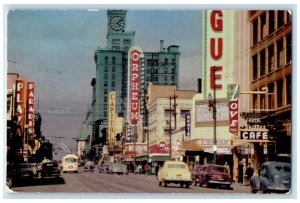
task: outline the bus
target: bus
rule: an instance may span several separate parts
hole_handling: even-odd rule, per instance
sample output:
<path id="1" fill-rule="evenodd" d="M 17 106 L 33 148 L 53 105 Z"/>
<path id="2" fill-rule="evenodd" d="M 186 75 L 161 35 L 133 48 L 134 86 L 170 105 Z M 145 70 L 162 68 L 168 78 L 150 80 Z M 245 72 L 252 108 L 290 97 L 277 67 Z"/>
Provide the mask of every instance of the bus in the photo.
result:
<path id="1" fill-rule="evenodd" d="M 73 172 L 77 173 L 78 171 L 78 161 L 79 157 L 74 154 L 69 154 L 65 155 L 62 159 L 61 165 L 61 169 L 63 173 L 69 172 Z"/>

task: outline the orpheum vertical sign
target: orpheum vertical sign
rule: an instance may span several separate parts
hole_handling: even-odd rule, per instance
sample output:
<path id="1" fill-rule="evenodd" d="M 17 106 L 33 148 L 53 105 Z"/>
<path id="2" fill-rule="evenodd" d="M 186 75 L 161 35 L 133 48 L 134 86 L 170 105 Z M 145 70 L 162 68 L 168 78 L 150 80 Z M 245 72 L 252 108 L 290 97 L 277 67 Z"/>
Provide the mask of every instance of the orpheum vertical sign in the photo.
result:
<path id="1" fill-rule="evenodd" d="M 129 49 L 128 58 L 128 110 L 128 118 L 129 124 L 134 126 L 138 124 L 139 117 L 140 113 L 140 87 L 141 61 L 142 56 L 143 58 L 143 53 L 141 49 L 138 47 L 134 46 Z"/>
<path id="2" fill-rule="evenodd" d="M 23 133 L 24 136 L 24 129 L 26 121 L 26 81 L 24 80 L 16 80 L 16 96 L 15 105 L 16 109 L 15 113 L 18 119 L 18 124 L 20 125 L 22 133 Z"/>
<path id="3" fill-rule="evenodd" d="M 33 82 L 27 82 L 27 113 L 26 115 L 27 119 L 26 119 L 28 127 L 28 132 L 29 140 L 32 141 L 34 140 L 34 124 L 35 106 L 35 97 L 34 99 L 35 93 L 35 83 Z"/>

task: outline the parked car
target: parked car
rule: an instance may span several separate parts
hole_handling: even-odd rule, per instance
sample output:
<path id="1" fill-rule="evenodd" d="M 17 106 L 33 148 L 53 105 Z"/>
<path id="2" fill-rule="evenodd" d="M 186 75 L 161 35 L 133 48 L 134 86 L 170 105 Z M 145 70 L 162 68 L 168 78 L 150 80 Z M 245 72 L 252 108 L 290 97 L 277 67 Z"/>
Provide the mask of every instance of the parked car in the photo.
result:
<path id="1" fill-rule="evenodd" d="M 99 173 L 108 173 L 109 171 L 109 165 L 107 164 L 100 164 L 99 169 Z"/>
<path id="2" fill-rule="evenodd" d="M 21 163 L 17 165 L 17 177 L 23 179 L 32 179 L 36 174 L 37 170 L 34 164 L 28 163 Z"/>
<path id="3" fill-rule="evenodd" d="M 158 178 L 159 186 L 161 186 L 163 182 L 164 184 L 164 186 L 167 187 L 167 184 L 171 183 L 180 184 L 180 187 L 183 187 L 185 185 L 186 188 L 189 188 L 189 186 L 192 182 L 192 177 L 191 172 L 190 172 L 186 163 L 179 161 L 165 161 L 163 166 L 162 166 L 158 172 Z"/>
<path id="4" fill-rule="evenodd" d="M 112 163 L 110 164 L 109 165 L 109 174 L 118 173 L 116 174 L 122 175 L 123 173 L 123 168 L 121 163 Z"/>
<path id="5" fill-rule="evenodd" d="M 231 187 L 230 187 L 232 183 L 231 175 L 228 172 L 225 166 L 221 165 L 204 165 L 201 172 L 200 172 L 198 177 L 199 185 L 203 187 L 209 187 L 213 186 L 224 187 L 228 189 L 231 189 Z"/>
<path id="6" fill-rule="evenodd" d="M 281 193 L 285 193 L 289 192 L 291 185 L 291 166 L 289 163 L 279 162 L 264 162 L 266 163 L 262 164 L 258 176 L 252 176 L 250 180 L 251 190 L 252 193 L 256 193 L 257 191 L 262 190 L 263 193 L 276 192 Z"/>
<path id="7" fill-rule="evenodd" d="M 89 171 L 93 172 L 94 171 L 94 167 L 93 163 L 89 162 L 87 162 L 84 166 L 84 172 Z"/>
<path id="8" fill-rule="evenodd" d="M 58 165 L 58 162 L 46 162 L 42 163 L 42 165 L 40 173 L 41 178 L 48 177 L 55 177 L 59 178 L 60 176 L 60 169 Z"/>
<path id="9" fill-rule="evenodd" d="M 203 165 L 195 165 L 191 173 L 192 173 L 192 179 L 194 183 L 195 187 L 198 183 L 200 186 L 199 181 L 199 176 L 200 174 L 203 170 Z"/>

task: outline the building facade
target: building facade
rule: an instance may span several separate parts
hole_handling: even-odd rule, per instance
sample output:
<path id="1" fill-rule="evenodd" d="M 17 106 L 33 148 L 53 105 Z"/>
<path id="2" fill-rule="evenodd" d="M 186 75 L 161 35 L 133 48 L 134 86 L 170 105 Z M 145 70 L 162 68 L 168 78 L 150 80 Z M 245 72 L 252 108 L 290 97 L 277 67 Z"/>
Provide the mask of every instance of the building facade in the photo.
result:
<path id="1" fill-rule="evenodd" d="M 267 88 L 269 94 L 252 95 L 250 105 L 252 109 L 258 109 L 265 115 L 262 121 L 269 131 L 269 139 L 275 143 L 272 145 L 268 145 L 268 160 L 280 160 L 282 154 L 290 158 L 291 152 L 291 109 L 292 105 L 291 101 L 292 95 L 292 39 L 292 16 L 290 11 L 278 10 L 270 10 L 266 11 L 249 11 L 250 29 L 250 72 L 249 76 L 250 80 L 250 89 L 256 91 Z"/>
<path id="2" fill-rule="evenodd" d="M 125 117 L 127 109 L 127 96 L 128 64 L 128 51 L 134 44 L 135 31 L 126 31 L 127 19 L 126 20 L 127 11 L 123 10 L 107 10 L 107 16 L 108 20 L 107 27 L 107 46 L 104 48 L 99 48 L 95 51 L 94 58 L 96 66 L 96 78 L 94 87 L 95 101 L 93 98 L 93 103 L 86 120 L 83 124 L 83 132 L 81 136 L 82 139 L 92 133 L 91 122 L 105 123 L 99 126 L 100 137 L 103 136 L 107 136 L 107 122 L 109 111 L 109 94 L 112 90 L 116 92 L 116 112 L 118 116 Z M 144 94 L 146 94 L 148 83 L 167 85 L 174 85 L 178 87 L 179 81 L 179 56 L 180 58 L 179 46 L 175 45 L 171 45 L 166 50 L 164 47 L 163 40 L 161 40 L 159 51 L 155 52 L 144 52 L 145 63 L 142 81 Z M 87 148 L 87 152 L 93 148 L 92 146 Z M 132 142 L 132 140 L 128 138 L 127 142 Z M 93 145 L 91 141 L 89 145 Z"/>
<path id="3" fill-rule="evenodd" d="M 227 99 L 228 85 L 233 84 L 233 80 L 234 44 L 234 27 L 233 23 L 234 16 L 232 11 L 218 10 L 203 11 L 202 38 L 202 59 L 201 63 L 202 67 L 202 91 L 193 98 L 193 107 L 191 117 L 192 122 L 191 129 L 191 139 L 184 142 L 183 147 L 185 151 L 185 154 L 191 162 L 196 162 L 202 164 L 209 163 L 213 163 L 213 154 L 216 150 L 217 157 L 216 164 L 224 164 L 225 161 L 232 165 L 232 144 L 233 134 L 229 132 L 229 112 Z M 208 95 L 214 95 L 214 90 L 216 94 L 216 126 L 214 126 L 213 111 L 209 106 Z M 214 143 L 214 138 L 216 139 L 216 143 Z M 199 156 L 198 160 L 194 159 Z M 213 149 L 215 145 L 217 149 Z"/>

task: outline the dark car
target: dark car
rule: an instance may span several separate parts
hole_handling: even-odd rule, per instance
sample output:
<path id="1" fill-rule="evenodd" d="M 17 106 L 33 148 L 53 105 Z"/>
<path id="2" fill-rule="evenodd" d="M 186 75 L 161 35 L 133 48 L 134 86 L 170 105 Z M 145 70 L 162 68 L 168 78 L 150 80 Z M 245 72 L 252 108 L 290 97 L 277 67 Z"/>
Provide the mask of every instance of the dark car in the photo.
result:
<path id="1" fill-rule="evenodd" d="M 109 165 L 107 164 L 100 164 L 99 169 L 99 173 L 108 173 L 109 171 Z"/>
<path id="2" fill-rule="evenodd" d="M 58 177 L 56 178 L 60 177 L 60 169 L 57 162 L 44 162 L 46 163 L 42 163 L 40 174 L 42 178 L 47 177 Z"/>
<path id="3" fill-rule="evenodd" d="M 260 169 L 259 176 L 252 176 L 251 181 L 250 179 L 251 191 L 252 193 L 256 193 L 257 191 L 262 190 L 263 193 L 275 192 L 280 193 L 288 193 L 291 187 L 291 166 L 289 163 L 279 162 L 264 162 L 266 163 L 262 164 Z"/>
<path id="4" fill-rule="evenodd" d="M 17 165 L 17 177 L 23 179 L 31 179 L 35 176 L 36 172 L 36 168 L 35 168 L 34 164 L 26 163 L 22 163 Z"/>
<path id="5" fill-rule="evenodd" d="M 84 166 L 84 172 L 89 171 L 93 172 L 94 170 L 94 165 L 91 163 L 87 162 Z"/>
<path id="6" fill-rule="evenodd" d="M 231 175 L 229 174 L 228 173 L 227 169 L 222 165 L 204 165 L 202 170 L 203 171 L 199 173 L 199 185 L 203 187 L 209 187 L 213 186 L 224 187 L 228 189 L 231 189 L 230 186 L 232 184 Z"/>
<path id="7" fill-rule="evenodd" d="M 202 171 L 203 171 L 203 167 L 205 166 L 201 165 L 195 165 L 192 171 L 191 170 L 192 175 L 192 179 L 194 183 L 195 187 L 199 182 L 199 176 Z"/>

